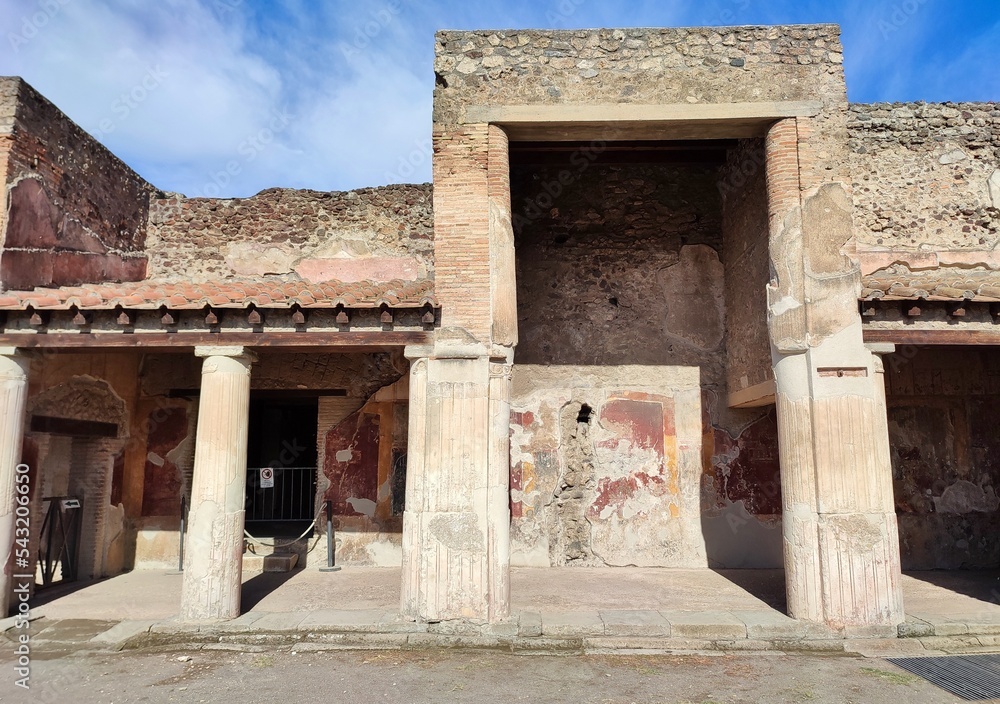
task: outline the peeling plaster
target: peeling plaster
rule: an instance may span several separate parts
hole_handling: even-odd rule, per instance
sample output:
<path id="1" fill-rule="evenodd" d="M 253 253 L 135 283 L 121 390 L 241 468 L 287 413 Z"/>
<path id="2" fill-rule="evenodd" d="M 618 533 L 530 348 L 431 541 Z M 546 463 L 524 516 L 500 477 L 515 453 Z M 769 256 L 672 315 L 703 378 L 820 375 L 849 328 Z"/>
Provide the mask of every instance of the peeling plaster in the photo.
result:
<path id="1" fill-rule="evenodd" d="M 352 509 L 358 513 L 365 515 L 369 517 L 374 517 L 376 506 L 376 502 L 369 499 L 350 497 L 346 499 L 346 503 L 350 505 Z"/>
<path id="2" fill-rule="evenodd" d="M 959 480 L 946 488 L 940 497 L 933 497 L 934 508 L 937 513 L 963 514 L 973 512 L 995 512 L 1000 506 L 1000 500 L 992 487 L 984 488 L 965 480 Z"/>
<path id="3" fill-rule="evenodd" d="M 431 536 L 449 549 L 461 552 L 481 552 L 485 543 L 484 537 L 477 518 L 474 514 L 442 514 L 434 517 L 430 522 L 428 528 Z"/>

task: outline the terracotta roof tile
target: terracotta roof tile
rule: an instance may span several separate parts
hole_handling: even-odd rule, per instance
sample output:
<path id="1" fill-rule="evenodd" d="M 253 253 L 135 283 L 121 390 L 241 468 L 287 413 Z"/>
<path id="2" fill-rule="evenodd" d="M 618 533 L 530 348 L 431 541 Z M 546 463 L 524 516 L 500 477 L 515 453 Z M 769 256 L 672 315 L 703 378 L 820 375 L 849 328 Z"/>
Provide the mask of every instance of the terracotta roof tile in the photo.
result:
<path id="1" fill-rule="evenodd" d="M 119 305 L 137 309 L 155 309 L 163 305 L 176 309 L 200 309 L 208 305 L 220 308 L 245 308 L 251 301 L 262 307 L 288 308 L 296 303 L 305 308 L 331 308 L 341 304 L 347 307 L 379 307 L 383 301 L 398 307 L 421 307 L 426 304 L 435 305 L 432 280 L 375 282 L 366 281 L 354 283 L 330 282 L 319 283 L 274 281 L 247 281 L 237 280 L 199 283 L 165 283 L 139 282 L 116 284 L 90 284 L 76 287 L 40 288 L 30 291 L 6 291 L 0 294 L 0 309 L 19 310 L 30 306 L 36 309 L 67 310 L 75 305 L 82 309 L 112 309 Z"/>
<path id="2" fill-rule="evenodd" d="M 957 271 L 953 268 L 943 268 L 926 272 L 912 272 L 902 268 L 883 270 L 864 276 L 861 298 L 865 300 L 905 300 L 924 299 L 934 301 L 959 301 L 966 300 L 992 302 L 1000 301 L 1000 271 L 976 269 Z"/>

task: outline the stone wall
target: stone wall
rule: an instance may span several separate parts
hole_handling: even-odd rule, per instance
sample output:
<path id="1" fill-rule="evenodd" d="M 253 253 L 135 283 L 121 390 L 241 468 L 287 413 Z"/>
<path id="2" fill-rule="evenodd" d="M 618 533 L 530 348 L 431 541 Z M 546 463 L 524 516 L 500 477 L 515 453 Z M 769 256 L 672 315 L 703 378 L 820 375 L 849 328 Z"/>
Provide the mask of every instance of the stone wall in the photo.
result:
<path id="1" fill-rule="evenodd" d="M 850 157 L 854 183 L 854 217 L 857 255 L 864 275 L 918 289 L 932 289 L 941 282 L 973 280 L 982 283 L 1000 285 L 1000 104 L 954 104 L 900 103 L 894 104 L 851 105 L 849 125 Z"/>
<path id="2" fill-rule="evenodd" d="M 737 148 L 729 150 L 727 162 L 719 174 L 719 190 L 722 196 L 723 259 L 725 263 L 726 355 L 727 384 L 730 394 L 772 380 L 771 349 L 767 326 L 767 283 L 770 279 L 770 261 L 768 219 L 768 204 L 763 140 L 741 140 Z"/>
<path id="3" fill-rule="evenodd" d="M 83 282 L 140 280 L 145 276 L 146 260 L 143 254 L 151 186 L 23 81 L 15 78 L 0 78 L 0 169 L 3 173 L 1 205 L 6 218 L 0 220 L 0 286 L 9 290 L 51 285 L 73 285 Z"/>
<path id="4" fill-rule="evenodd" d="M 436 60 L 435 123 L 450 124 L 465 121 L 464 110 L 471 105 L 539 105 L 563 103 L 719 103 L 791 100 L 843 100 L 842 50 L 836 25 L 788 27 L 647 28 L 587 30 L 441 31 L 436 36 Z"/>
<path id="5" fill-rule="evenodd" d="M 157 280 L 210 280 L 274 276 L 311 281 L 416 280 L 433 275 L 433 222 L 430 184 L 418 185 L 398 185 L 344 192 L 320 192 L 304 190 L 270 189 L 246 199 L 190 199 L 177 195 L 152 200 L 148 246 L 150 277 Z"/>
<path id="6" fill-rule="evenodd" d="M 512 400 L 511 485 L 513 564 L 548 564 L 772 567 L 781 566 L 780 497 L 775 419 L 767 409 L 739 411 L 727 408 L 725 270 L 719 254 L 725 249 L 718 168 L 713 165 L 595 163 L 541 209 L 539 195 L 544 184 L 553 182 L 561 164 L 517 165 L 511 174 L 517 268 L 518 331 Z M 757 327 L 764 327 L 767 314 L 760 308 Z M 586 403 L 590 420 L 577 422 Z M 690 438 L 676 428 L 697 428 Z M 747 212 L 767 207 L 764 198 Z"/>
<path id="7" fill-rule="evenodd" d="M 512 562 L 516 565 L 617 565 L 703 567 L 707 564 L 699 510 L 702 429 L 698 369 L 662 366 L 593 367 L 514 365 L 511 455 Z"/>
<path id="8" fill-rule="evenodd" d="M 105 281 L 133 281 L 148 278 L 165 281 L 278 276 L 309 281 L 416 280 L 433 275 L 433 233 L 430 185 L 399 185 L 337 193 L 273 188 L 247 199 L 192 199 L 158 192 L 19 78 L 0 78 L 0 169 L 4 187 L 0 199 L 0 285 L 9 290 Z"/>
<path id="9" fill-rule="evenodd" d="M 579 120 L 581 105 L 681 105 L 817 101 L 823 112 L 811 122 L 802 144 L 830 158 L 829 136 L 840 137 L 847 105 L 839 30 L 834 24 L 817 26 L 599 30 L 442 31 L 436 37 L 434 116 L 434 147 L 436 294 L 443 307 L 443 327 L 461 327 L 481 342 L 491 342 L 491 288 L 499 285 L 490 266 L 490 175 L 500 171 L 492 161 L 506 157 L 506 149 L 492 149 L 483 110 L 514 106 L 568 106 Z M 826 163 L 820 158 L 805 161 L 806 185 L 832 177 Z M 615 128 L 589 122 L 592 132 L 585 139 L 609 139 Z M 552 119 L 539 112 L 539 124 Z"/>
<path id="10" fill-rule="evenodd" d="M 718 255 L 723 241 L 716 168 L 705 166 L 639 165 L 592 165 L 544 211 L 530 217 L 543 183 L 557 182 L 561 165 L 515 167 L 511 173 L 517 267 L 517 287 L 519 340 L 514 360 L 520 364 L 679 364 L 714 367 L 704 377 L 717 382 L 723 362 L 717 354 L 724 335 L 723 268 Z"/>
<path id="11" fill-rule="evenodd" d="M 996 104 L 894 104 L 850 105 L 849 135 L 851 167 L 854 175 L 855 225 L 859 247 L 892 250 L 931 252 L 938 250 L 992 250 L 1000 240 L 1000 107 Z"/>
<path id="12" fill-rule="evenodd" d="M 933 569 L 995 569 L 1000 566 L 1000 539 L 995 528 L 1000 517 L 1000 433 L 1000 357 L 993 348 L 905 348 L 886 358 L 886 382 L 895 497 L 903 568 L 912 570 Z"/>

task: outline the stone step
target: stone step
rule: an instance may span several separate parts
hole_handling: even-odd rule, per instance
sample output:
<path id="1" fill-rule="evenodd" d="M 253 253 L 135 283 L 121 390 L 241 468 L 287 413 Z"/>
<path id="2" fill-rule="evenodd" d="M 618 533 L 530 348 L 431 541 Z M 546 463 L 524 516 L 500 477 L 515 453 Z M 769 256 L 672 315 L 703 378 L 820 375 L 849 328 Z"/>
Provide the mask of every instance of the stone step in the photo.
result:
<path id="1" fill-rule="evenodd" d="M 268 555 L 263 558 L 263 571 L 266 573 L 286 573 L 291 571 L 297 563 L 299 556 L 295 553 L 289 553 L 287 554 L 274 554 Z"/>

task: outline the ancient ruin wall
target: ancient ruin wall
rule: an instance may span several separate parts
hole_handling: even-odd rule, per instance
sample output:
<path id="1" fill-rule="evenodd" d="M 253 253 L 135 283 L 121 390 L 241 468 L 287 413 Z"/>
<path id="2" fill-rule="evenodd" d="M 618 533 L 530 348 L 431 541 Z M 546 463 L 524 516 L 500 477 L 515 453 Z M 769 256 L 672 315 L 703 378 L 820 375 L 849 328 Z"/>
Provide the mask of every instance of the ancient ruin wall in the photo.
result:
<path id="1" fill-rule="evenodd" d="M 516 166 L 511 170 L 516 256 L 519 342 L 514 358 L 518 364 L 667 364 L 706 365 L 705 379 L 718 384 L 723 362 L 719 355 L 724 329 L 721 210 L 714 166 L 616 165 L 593 164 L 546 209 L 538 208 L 545 184 L 558 183 L 561 166 Z"/>
<path id="2" fill-rule="evenodd" d="M 727 385 L 729 394 L 772 380 L 771 352 L 767 326 L 767 304 L 766 287 L 770 278 L 768 209 L 763 140 L 741 140 L 737 148 L 731 150 L 719 177 L 719 189 L 722 199 L 723 256 L 725 267 L 726 350 Z"/>
<path id="3" fill-rule="evenodd" d="M 402 515 L 405 504 L 408 405 L 405 398 L 406 376 L 399 383 L 383 388 L 369 400 L 345 397 L 325 397 L 320 399 L 319 427 L 321 451 L 318 494 L 321 501 L 331 500 L 336 523 L 338 563 L 379 566 L 397 566 L 401 564 L 402 542 Z M 398 389 L 402 389 L 403 397 L 393 392 Z"/>
<path id="4" fill-rule="evenodd" d="M 956 104 L 899 103 L 891 104 L 850 105 L 849 122 L 850 160 L 854 185 L 854 224 L 859 249 L 933 253 L 941 250 L 990 251 L 1000 243 L 1000 104 Z"/>
<path id="5" fill-rule="evenodd" d="M 83 499 L 83 527 L 80 560 L 81 575 L 112 576 L 132 567 L 132 549 L 138 507 L 130 500 L 128 482 L 141 468 L 141 459 L 136 463 L 131 451 L 144 449 L 136 439 L 130 420 L 136 408 L 138 356 L 130 353 L 100 353 L 40 357 L 33 362 L 26 422 L 26 438 L 23 461 L 33 470 L 33 497 L 32 542 L 37 545 L 43 520 L 41 498 L 50 496 L 71 495 Z M 63 421 L 97 421 L 118 426 L 114 436 L 97 436 L 77 426 L 72 435 L 43 430 L 44 425 L 32 431 L 33 423 L 42 418 Z"/>
<path id="6" fill-rule="evenodd" d="M 47 285 L 70 285 L 86 282 L 139 280 L 144 277 L 146 264 L 144 254 L 150 185 L 22 80 L 15 78 L 0 78 L 0 164 L 7 160 L 1 203 L 6 216 L 0 236 L 0 288 L 21 289 Z"/>
<path id="7" fill-rule="evenodd" d="M 329 354 L 285 353 L 260 353 L 251 375 L 251 391 L 331 394 L 318 398 L 317 441 L 317 509 L 335 481 L 336 487 L 329 496 L 334 499 L 339 488 L 358 489 L 341 499 L 335 510 L 338 534 L 338 561 L 371 565 L 399 565 L 401 520 L 402 487 L 400 479 L 405 479 L 406 411 L 405 390 L 397 395 L 388 393 L 401 378 L 405 380 L 408 364 L 399 349 L 390 352 Z M 200 387 L 201 360 L 191 355 L 149 354 L 144 358 L 134 425 L 142 431 L 140 460 L 146 467 L 126 491 L 138 492 L 141 512 L 136 518 L 135 565 L 148 568 L 174 566 L 178 559 L 180 500 L 190 492 L 197 407 L 195 391 Z M 299 555 L 303 565 L 325 564 L 325 540 L 310 542 L 311 555 Z M 364 447 L 353 443 L 375 428 L 374 440 Z"/>
<path id="8" fill-rule="evenodd" d="M 519 343 L 515 353 L 511 454 L 512 558 L 515 564 L 548 564 L 773 567 L 781 565 L 780 501 L 775 420 L 767 410 L 733 411 L 727 408 L 722 212 L 716 167 L 657 164 L 616 165 L 594 164 L 560 195 L 539 209 L 540 184 L 551 183 L 560 166 L 515 166 L 511 171 L 517 262 Z M 694 374 L 689 387 L 676 387 L 667 382 L 681 372 Z M 692 412 L 697 432 L 693 438 L 676 429 L 690 425 Z M 584 403 L 591 409 L 590 421 L 579 421 Z M 680 461 L 677 448 L 694 450 Z M 632 542 L 615 539 L 623 530 Z"/>
<path id="9" fill-rule="evenodd" d="M 992 348 L 916 348 L 907 346 L 886 358 L 886 383 L 895 498 L 903 569 L 996 569 L 1000 564 L 1000 541 L 995 530 L 1000 516 L 1000 434 L 1000 359 Z"/>
<path id="10" fill-rule="evenodd" d="M 795 100 L 843 100 L 842 50 L 836 25 L 784 27 L 650 28 L 583 30 L 443 31 L 436 35 L 436 61 L 435 122 L 443 125 L 462 122 L 466 106 L 577 103 L 720 103 Z"/>
<path id="11" fill-rule="evenodd" d="M 782 101 L 819 101 L 820 115 L 805 120 L 801 138 L 803 153 L 803 189 L 831 180 L 849 181 L 846 164 L 835 145 L 846 142 L 846 97 L 838 26 L 815 26 L 604 30 L 446 31 L 437 33 L 434 126 L 435 155 L 436 293 L 446 310 L 444 325 L 465 327 L 474 336 L 488 342 L 490 327 L 488 188 L 486 179 L 489 159 L 483 109 L 503 106 L 606 105 L 640 104 L 687 105 Z M 595 125 L 594 139 L 607 139 L 613 131 Z"/>
<path id="12" fill-rule="evenodd" d="M 430 184 L 416 185 L 397 185 L 343 192 L 321 192 L 305 190 L 270 189 L 244 199 L 190 199 L 176 194 L 152 200 L 148 246 L 150 278 L 158 280 L 193 280 L 197 281 L 270 276 L 311 281 L 418 280 L 433 275 L 433 222 Z"/>

